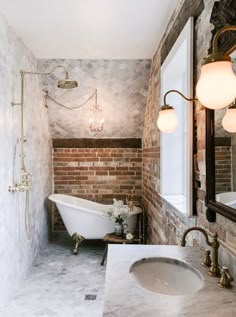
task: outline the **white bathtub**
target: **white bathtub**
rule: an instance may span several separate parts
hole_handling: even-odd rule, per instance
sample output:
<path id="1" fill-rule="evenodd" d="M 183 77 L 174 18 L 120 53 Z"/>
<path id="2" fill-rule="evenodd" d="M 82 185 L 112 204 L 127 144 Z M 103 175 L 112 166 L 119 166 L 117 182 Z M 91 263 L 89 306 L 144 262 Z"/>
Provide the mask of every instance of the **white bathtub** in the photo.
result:
<path id="1" fill-rule="evenodd" d="M 236 192 L 224 192 L 226 193 L 221 193 L 216 195 L 216 201 L 221 202 L 221 203 L 236 209 Z"/>
<path id="2" fill-rule="evenodd" d="M 68 232 L 71 236 L 76 233 L 82 236 L 86 239 L 102 239 L 104 236 L 106 234 L 114 231 L 114 223 L 102 215 L 104 211 L 112 205 L 106 205 L 102 204 L 79 198 L 72 196 L 60 194 L 53 194 L 49 196 L 49 200 L 55 202 L 58 209 L 63 220 L 65 226 Z M 130 217 L 124 221 L 128 226 L 126 231 L 133 233 L 135 229 L 137 221 L 137 214 L 141 212 L 141 208 L 137 207 L 133 207 L 133 211 L 130 213 Z"/>

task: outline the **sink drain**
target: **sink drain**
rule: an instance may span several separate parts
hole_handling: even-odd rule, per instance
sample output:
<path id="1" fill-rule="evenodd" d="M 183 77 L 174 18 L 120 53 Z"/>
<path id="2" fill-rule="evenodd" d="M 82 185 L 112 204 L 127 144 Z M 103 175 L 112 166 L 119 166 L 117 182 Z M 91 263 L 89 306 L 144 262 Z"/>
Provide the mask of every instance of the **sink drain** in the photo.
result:
<path id="1" fill-rule="evenodd" d="M 86 295 L 85 296 L 85 300 L 96 300 L 97 296 L 97 295 L 92 294 L 88 294 Z"/>

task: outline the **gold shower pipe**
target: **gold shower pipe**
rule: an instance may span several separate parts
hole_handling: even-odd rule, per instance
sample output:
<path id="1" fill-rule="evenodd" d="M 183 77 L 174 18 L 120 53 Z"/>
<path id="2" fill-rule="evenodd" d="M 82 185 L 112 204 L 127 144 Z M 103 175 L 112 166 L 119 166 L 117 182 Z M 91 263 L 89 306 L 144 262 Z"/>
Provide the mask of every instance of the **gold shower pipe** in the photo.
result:
<path id="1" fill-rule="evenodd" d="M 22 69 L 20 72 L 21 80 L 21 93 L 20 102 L 18 103 L 12 102 L 11 105 L 13 106 L 17 105 L 21 106 L 21 110 L 20 121 L 21 122 L 20 127 L 20 149 L 21 167 L 21 171 L 23 172 L 25 168 L 24 165 L 24 142 L 26 141 L 24 135 L 24 77 L 25 73 Z M 21 184 L 22 182 L 22 174 L 21 176 Z"/>
<path id="2" fill-rule="evenodd" d="M 57 65 L 49 72 L 35 72 L 20 70 L 21 82 L 21 87 L 20 91 L 21 93 L 20 102 L 17 103 L 13 102 L 10 104 L 13 106 L 18 105 L 21 107 L 20 124 L 20 155 L 21 167 L 20 180 L 20 184 L 16 184 L 13 186 L 9 186 L 9 191 L 13 192 L 18 191 L 26 191 L 30 189 L 31 187 L 31 174 L 26 172 L 24 160 L 25 155 L 24 152 L 24 142 L 26 142 L 26 139 L 24 135 L 24 104 L 25 82 L 25 75 L 49 75 L 53 73 L 57 68 L 61 68 L 64 70 L 65 74 L 65 79 L 58 82 L 58 87 L 68 89 L 77 87 L 78 85 L 77 81 L 75 81 L 69 80 L 69 75 L 67 69 L 62 65 Z"/>
<path id="3" fill-rule="evenodd" d="M 12 102 L 12 106 L 18 105 L 21 106 L 21 113 L 20 117 L 21 121 L 20 142 L 20 149 L 21 167 L 21 171 L 22 171 L 21 175 L 21 179 L 20 183 L 22 184 L 23 183 L 23 179 L 24 173 L 26 173 L 25 169 L 24 160 L 25 155 L 24 152 L 24 143 L 26 140 L 24 134 L 24 103 L 25 83 L 25 75 L 49 75 L 53 73 L 57 68 L 61 68 L 64 70 L 65 74 L 65 81 L 69 79 L 69 75 L 67 69 L 62 65 L 57 65 L 49 72 L 35 72 L 20 70 L 21 82 L 21 93 L 20 102 L 18 103 Z"/>

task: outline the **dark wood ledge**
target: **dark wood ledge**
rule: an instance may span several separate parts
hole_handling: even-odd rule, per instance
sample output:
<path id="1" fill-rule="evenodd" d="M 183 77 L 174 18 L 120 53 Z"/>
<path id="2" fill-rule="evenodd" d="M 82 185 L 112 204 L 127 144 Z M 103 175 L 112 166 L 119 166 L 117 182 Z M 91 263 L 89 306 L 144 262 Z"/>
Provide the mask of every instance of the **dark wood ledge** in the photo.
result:
<path id="1" fill-rule="evenodd" d="M 53 148 L 142 148 L 142 139 L 140 138 L 134 138 L 112 139 L 92 139 L 82 138 L 80 139 L 53 139 Z"/>

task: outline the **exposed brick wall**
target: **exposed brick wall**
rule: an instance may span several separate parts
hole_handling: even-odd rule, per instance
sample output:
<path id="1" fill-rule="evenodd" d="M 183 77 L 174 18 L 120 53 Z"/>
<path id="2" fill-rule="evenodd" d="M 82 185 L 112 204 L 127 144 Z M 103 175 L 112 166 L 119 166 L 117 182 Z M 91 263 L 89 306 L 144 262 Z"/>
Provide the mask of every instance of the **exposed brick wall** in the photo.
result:
<path id="1" fill-rule="evenodd" d="M 219 193 L 232 191 L 232 157 L 231 146 L 216 146 L 215 149 L 215 160 L 216 180 L 216 193 Z"/>
<path id="2" fill-rule="evenodd" d="M 232 166 L 233 182 L 233 191 L 236 191 L 236 136 L 234 133 L 231 138 L 232 155 Z"/>
<path id="3" fill-rule="evenodd" d="M 196 225 L 203 227 L 210 233 L 217 232 L 221 241 L 220 256 L 220 260 L 227 253 L 224 264 L 230 266 L 231 272 L 236 275 L 236 271 L 233 267 L 233 257 L 236 253 L 236 224 L 217 213 L 217 219 L 215 223 L 209 223 L 206 219 L 205 192 L 206 192 L 205 135 L 205 111 L 201 109 L 201 104 L 196 103 L 194 111 L 196 135 L 196 145 L 197 149 L 196 158 L 196 165 L 199 178 L 199 186 L 197 196 L 197 204 L 198 218 L 188 218 L 179 212 L 159 196 L 160 188 L 160 134 L 157 128 L 156 123 L 158 116 L 159 108 L 162 103 L 160 99 L 161 88 L 160 77 L 160 71 L 162 55 L 162 48 L 167 39 L 170 32 L 179 32 L 176 26 L 176 22 L 183 20 L 182 8 L 185 3 L 185 12 L 187 12 L 186 4 L 190 8 L 195 6 L 197 0 L 181 0 L 178 4 L 160 44 L 157 49 L 153 58 L 152 63 L 147 100 L 143 138 L 143 202 L 148 213 L 149 233 L 149 239 L 150 243 L 159 244 L 179 244 L 182 236 L 185 229 L 191 226 Z M 204 1 L 205 9 L 195 21 L 195 45 L 194 80 L 196 85 L 196 80 L 199 75 L 200 66 L 202 58 L 207 55 L 211 40 L 211 31 L 213 27 L 209 22 L 214 0 Z M 192 236 L 192 243 L 202 242 L 202 235 L 196 234 Z"/>
<path id="4" fill-rule="evenodd" d="M 112 203 L 112 199 L 115 198 L 124 200 L 134 187 L 136 198 L 141 200 L 142 165 L 142 149 L 138 148 L 54 148 L 53 153 L 54 187 L 54 192 L 71 195 L 107 204 Z M 63 224 L 58 211 L 54 211 L 53 230 L 63 230 Z"/>
<path id="5" fill-rule="evenodd" d="M 163 103 L 160 98 L 161 90 L 161 65 L 163 56 L 163 46 L 165 53 L 169 45 L 169 50 L 174 43 L 168 43 L 169 33 L 171 32 L 176 34 L 171 36 L 175 39 L 178 37 L 179 32 L 190 16 L 186 16 L 188 10 L 187 6 L 191 7 L 195 7 L 197 12 L 200 1 L 191 1 L 191 6 L 188 1 L 181 0 L 178 5 L 169 24 L 162 40 L 153 58 L 147 100 L 143 138 L 143 199 L 144 205 L 148 213 L 149 233 L 149 239 L 151 243 L 170 244 L 174 244 L 178 243 L 183 231 L 184 226 L 190 226 L 194 221 L 190 219 L 179 219 L 178 215 L 173 213 L 170 205 L 163 201 L 159 194 L 160 190 L 160 134 L 156 124 L 159 111 L 159 106 Z M 202 117 L 202 112 L 197 115 Z M 197 127 L 201 131 L 202 127 Z M 183 220 L 185 224 L 181 224 Z M 203 144 L 201 140 L 201 147 Z"/>

